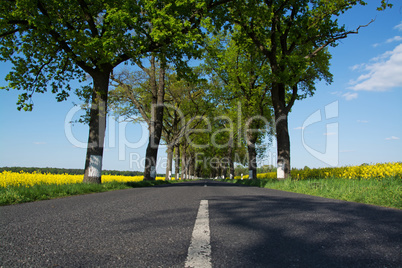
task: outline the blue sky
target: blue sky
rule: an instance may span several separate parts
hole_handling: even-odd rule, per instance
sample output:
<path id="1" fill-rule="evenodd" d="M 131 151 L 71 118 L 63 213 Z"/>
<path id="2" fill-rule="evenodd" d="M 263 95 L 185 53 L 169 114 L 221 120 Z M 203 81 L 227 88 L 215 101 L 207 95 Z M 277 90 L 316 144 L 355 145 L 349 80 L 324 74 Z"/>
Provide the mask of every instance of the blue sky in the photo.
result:
<path id="1" fill-rule="evenodd" d="M 402 15 L 402 5 L 394 0 L 395 7 L 381 12 L 376 11 L 376 5 L 381 1 L 371 1 L 370 5 L 363 7 L 356 7 L 341 16 L 338 20 L 352 30 L 375 19 L 368 27 L 360 29 L 359 34 L 350 36 L 340 42 L 339 46 L 329 49 L 332 55 L 331 70 L 334 76 L 334 81 L 330 86 L 323 83 L 317 83 L 317 91 L 312 97 L 296 102 L 289 117 L 289 127 L 291 143 L 291 165 L 295 168 L 355 165 L 397 161 L 402 161 Z M 16 106 L 19 91 L 0 90 L 0 166 L 23 166 L 71 168 L 83 168 L 86 154 L 85 144 L 88 137 L 88 127 L 81 124 L 68 124 L 71 118 L 76 119 L 79 114 L 74 108 L 73 103 L 80 103 L 74 95 L 65 102 L 57 103 L 52 93 L 34 95 L 34 112 L 17 111 Z M 130 170 L 143 170 L 143 160 L 147 144 L 147 127 L 143 124 L 119 123 L 109 119 L 103 161 L 103 169 Z M 259 162 L 276 165 L 276 142 Z M 166 158 L 165 147 L 161 146 L 159 153 L 158 172 L 164 173 Z M 11 64 L 0 62 L 0 85 L 5 86 L 4 78 L 11 68 Z"/>

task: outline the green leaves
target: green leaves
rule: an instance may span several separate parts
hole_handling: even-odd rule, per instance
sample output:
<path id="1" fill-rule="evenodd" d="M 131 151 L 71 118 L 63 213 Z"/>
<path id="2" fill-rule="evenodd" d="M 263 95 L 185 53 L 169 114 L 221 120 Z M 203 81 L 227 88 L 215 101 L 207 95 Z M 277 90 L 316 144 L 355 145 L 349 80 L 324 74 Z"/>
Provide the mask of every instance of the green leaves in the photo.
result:
<path id="1" fill-rule="evenodd" d="M 193 0 L 179 1 L 137 1 L 125 0 L 119 1 L 109 0 L 105 1 L 97 0 L 92 1 L 80 0 L 42 0 L 36 1 L 21 0 L 17 1 L 1 1 L 0 6 L 0 60 L 11 60 L 15 67 L 8 77 L 9 84 L 6 88 L 14 88 L 30 92 L 25 97 L 21 97 L 20 102 L 28 101 L 33 92 L 45 93 L 50 85 L 52 92 L 57 94 L 57 100 L 65 100 L 68 95 L 70 81 L 76 79 L 83 80 L 84 73 L 94 76 L 96 72 L 109 72 L 120 63 L 132 59 L 136 60 L 152 52 L 163 52 L 170 61 L 179 62 L 185 56 L 189 57 L 198 56 L 197 43 L 201 41 L 203 35 L 200 29 L 200 25 L 205 3 Z"/>

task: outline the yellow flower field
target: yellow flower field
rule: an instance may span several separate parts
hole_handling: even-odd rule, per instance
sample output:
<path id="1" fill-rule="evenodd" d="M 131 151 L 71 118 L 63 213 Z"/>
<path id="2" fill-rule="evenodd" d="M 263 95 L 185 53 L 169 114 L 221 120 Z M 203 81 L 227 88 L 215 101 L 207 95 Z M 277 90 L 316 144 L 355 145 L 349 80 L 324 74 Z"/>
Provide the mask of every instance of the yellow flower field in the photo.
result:
<path id="1" fill-rule="evenodd" d="M 291 173 L 292 178 L 301 180 L 305 179 L 320 178 L 332 178 L 355 179 L 373 179 L 380 180 L 389 177 L 393 177 L 397 178 L 402 179 L 402 162 L 397 162 L 395 163 L 382 163 L 370 165 L 351 166 L 335 168 L 322 168 L 318 169 L 296 170 L 292 170 Z"/>
<path id="2" fill-rule="evenodd" d="M 14 172 L 5 171 L 0 174 L 0 187 L 15 186 L 21 186 L 28 187 L 32 186 L 36 184 L 58 184 L 56 185 L 66 184 L 81 183 L 83 179 L 83 175 L 56 174 L 52 174 L 48 173 L 44 174 L 40 173 L 36 173 Z M 143 180 L 143 176 L 129 176 L 107 175 L 102 175 L 102 182 L 110 182 L 114 181 L 119 182 L 137 182 Z M 164 177 L 156 177 L 156 180 L 164 180 Z"/>
<path id="3" fill-rule="evenodd" d="M 334 168 L 306 169 L 300 170 L 292 170 L 291 173 L 292 178 L 297 180 L 312 179 L 340 178 L 345 179 L 371 179 L 380 180 L 384 178 L 391 177 L 402 179 L 402 165 L 401 161 L 396 163 L 388 163 L 368 165 L 354 166 Z M 53 174 L 48 173 L 44 174 L 40 173 L 13 172 L 5 171 L 0 174 L 0 187 L 15 186 L 20 186 L 29 187 L 38 184 L 58 184 L 56 185 L 66 184 L 81 183 L 83 179 L 83 175 Z M 119 182 L 138 182 L 143 180 L 143 176 L 130 176 L 108 175 L 102 175 L 102 182 L 110 182 L 114 181 Z M 276 172 L 257 174 L 257 179 L 276 179 Z M 156 180 L 164 180 L 164 177 L 156 177 Z M 244 175 L 242 179 L 248 179 L 248 175 Z M 235 179 L 241 179 L 241 176 L 236 176 Z"/>
<path id="4" fill-rule="evenodd" d="M 296 169 L 291 171 L 291 177 L 296 180 L 313 179 L 340 178 L 345 179 L 373 179 L 380 180 L 384 178 L 390 177 L 394 177 L 402 179 L 402 165 L 401 161 L 396 163 L 385 163 L 369 165 L 353 166 L 334 168 L 303 169 Z M 276 172 L 265 173 L 257 174 L 257 179 L 276 179 Z M 250 175 L 244 175 L 242 179 L 248 179 Z M 235 179 L 241 179 L 241 176 L 236 176 Z"/>

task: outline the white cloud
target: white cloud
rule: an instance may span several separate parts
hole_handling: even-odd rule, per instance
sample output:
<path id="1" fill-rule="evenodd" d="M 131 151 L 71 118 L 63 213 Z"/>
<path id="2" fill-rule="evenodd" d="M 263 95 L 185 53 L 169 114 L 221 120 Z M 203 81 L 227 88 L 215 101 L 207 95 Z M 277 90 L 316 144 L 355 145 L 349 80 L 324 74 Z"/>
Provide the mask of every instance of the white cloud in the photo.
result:
<path id="1" fill-rule="evenodd" d="M 46 144 L 46 142 L 34 142 L 35 145 L 42 145 Z"/>
<path id="2" fill-rule="evenodd" d="M 379 91 L 385 91 L 389 89 L 402 86 L 402 44 L 400 44 L 392 51 L 388 51 L 378 57 L 372 59 L 370 63 L 365 64 L 363 68 L 367 73 L 360 76 L 355 80 L 352 80 L 349 82 L 352 86 L 348 89 L 356 90 Z M 345 96 L 346 98 L 349 96 Z"/>
<path id="3" fill-rule="evenodd" d="M 342 95 L 342 97 L 343 97 L 348 101 L 355 99 L 358 97 L 358 93 L 354 93 L 348 92 Z"/>
<path id="4" fill-rule="evenodd" d="M 364 120 L 357 120 L 358 123 L 367 123 L 370 121 Z"/>
<path id="5" fill-rule="evenodd" d="M 392 136 L 385 139 L 386 140 L 398 140 L 401 138 L 394 136 Z"/>
<path id="6" fill-rule="evenodd" d="M 402 31 L 402 21 L 401 23 L 395 26 L 394 29 L 401 31 Z"/>
<path id="7" fill-rule="evenodd" d="M 366 64 L 357 64 L 351 67 L 350 68 L 352 71 L 364 69 L 365 65 Z"/>
<path id="8" fill-rule="evenodd" d="M 386 40 L 386 43 L 391 43 L 397 41 L 402 41 L 402 37 L 400 36 L 396 36 L 392 38 Z"/>

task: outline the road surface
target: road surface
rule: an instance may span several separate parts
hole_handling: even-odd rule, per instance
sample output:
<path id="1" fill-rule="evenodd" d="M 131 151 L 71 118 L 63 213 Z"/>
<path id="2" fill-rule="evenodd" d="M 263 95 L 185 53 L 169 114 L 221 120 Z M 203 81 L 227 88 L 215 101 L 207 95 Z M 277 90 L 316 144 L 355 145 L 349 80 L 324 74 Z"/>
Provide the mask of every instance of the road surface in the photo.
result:
<path id="1" fill-rule="evenodd" d="M 0 267 L 183 267 L 187 266 L 210 267 L 402 267 L 402 210 L 391 209 L 274 190 L 208 181 L 194 182 L 123 190 L 0 207 Z"/>

